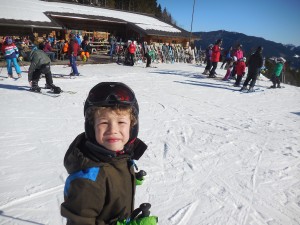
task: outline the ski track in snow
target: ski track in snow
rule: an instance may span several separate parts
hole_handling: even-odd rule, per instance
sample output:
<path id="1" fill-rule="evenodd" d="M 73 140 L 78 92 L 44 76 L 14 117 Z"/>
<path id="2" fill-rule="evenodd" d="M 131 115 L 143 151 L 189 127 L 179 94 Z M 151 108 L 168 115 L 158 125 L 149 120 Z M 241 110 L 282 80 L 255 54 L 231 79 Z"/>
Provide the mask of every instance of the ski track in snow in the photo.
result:
<path id="1" fill-rule="evenodd" d="M 159 217 L 159 224 L 168 225 L 300 225 L 300 187 L 299 173 L 300 169 L 299 132 L 299 116 L 291 113 L 299 111 L 299 89 L 290 86 L 280 90 L 269 90 L 251 95 L 241 95 L 233 90 L 232 83 L 208 79 L 200 74 L 205 68 L 187 64 L 169 65 L 159 64 L 159 68 L 147 69 L 140 67 L 126 67 L 115 65 L 97 65 L 80 67 L 81 73 L 90 75 L 70 80 L 53 78 L 56 84 L 68 90 L 77 91 L 74 95 L 62 95 L 55 99 L 45 96 L 7 88 L 0 89 L 2 98 L 1 105 L 15 110 L 0 110 L 0 138 L 2 158 L 0 165 L 1 182 L 0 187 L 0 224 L 44 224 L 57 225 L 64 224 L 65 220 L 59 215 L 59 208 L 63 198 L 63 187 L 67 174 L 63 166 L 63 157 L 70 143 L 83 129 L 83 103 L 90 88 L 100 81 L 124 81 L 136 92 L 140 108 L 140 138 L 148 144 L 148 149 L 137 163 L 139 169 L 144 169 L 148 174 L 143 185 L 137 187 L 136 206 L 145 201 L 152 204 L 151 213 Z M 67 73 L 71 69 L 53 65 L 53 73 Z M 27 86 L 26 79 L 22 78 L 17 82 L 21 86 Z M 257 86 L 267 86 L 269 81 L 260 80 Z M 2 82 L 9 87 L 13 84 L 6 80 Z M 20 108 L 15 106 L 22 106 L 23 110 L 20 115 Z M 221 75 L 226 71 L 218 70 Z"/>

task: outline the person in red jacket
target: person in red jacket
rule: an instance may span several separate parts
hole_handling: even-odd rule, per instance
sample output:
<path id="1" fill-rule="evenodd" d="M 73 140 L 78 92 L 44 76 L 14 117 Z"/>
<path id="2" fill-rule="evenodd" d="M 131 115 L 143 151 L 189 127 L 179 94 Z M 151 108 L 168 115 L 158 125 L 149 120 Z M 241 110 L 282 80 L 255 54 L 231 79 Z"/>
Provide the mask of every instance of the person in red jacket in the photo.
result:
<path id="1" fill-rule="evenodd" d="M 131 41 L 131 42 L 128 47 L 128 59 L 131 66 L 135 65 L 134 64 L 134 58 L 136 50 L 136 44 L 135 46 L 134 41 Z"/>
<path id="2" fill-rule="evenodd" d="M 236 73 L 237 77 L 236 81 L 234 85 L 236 87 L 240 87 L 240 83 L 242 79 L 242 78 L 245 74 L 246 66 L 245 61 L 246 63 L 246 58 L 245 57 L 241 58 L 241 59 L 237 61 L 236 66 Z"/>
<path id="3" fill-rule="evenodd" d="M 79 74 L 76 63 L 76 59 L 78 54 L 80 50 L 80 47 L 78 43 L 74 34 L 72 33 L 70 33 L 70 41 L 68 50 L 68 54 L 70 62 L 70 66 L 72 67 L 72 72 L 69 74 L 72 76 L 79 76 Z"/>
<path id="4" fill-rule="evenodd" d="M 209 78 L 213 78 L 217 77 L 215 75 L 215 71 L 217 67 L 217 65 L 220 60 L 221 51 L 224 50 L 220 47 L 222 44 L 222 39 L 218 39 L 214 46 L 213 45 L 211 59 L 212 65 L 212 69 L 210 71 Z"/>

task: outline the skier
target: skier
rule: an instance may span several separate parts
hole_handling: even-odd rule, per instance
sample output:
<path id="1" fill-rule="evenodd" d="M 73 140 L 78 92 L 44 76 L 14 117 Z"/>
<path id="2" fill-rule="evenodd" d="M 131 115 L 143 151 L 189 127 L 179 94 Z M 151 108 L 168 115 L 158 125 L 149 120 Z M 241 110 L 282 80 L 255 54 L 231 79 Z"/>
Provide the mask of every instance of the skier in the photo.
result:
<path id="1" fill-rule="evenodd" d="M 224 51 L 224 59 L 222 64 L 220 68 L 221 69 L 223 69 L 223 66 L 228 63 L 228 62 L 232 60 L 232 56 L 231 51 L 232 53 L 232 47 L 230 47 L 230 48 Z"/>
<path id="2" fill-rule="evenodd" d="M 244 57 L 237 61 L 235 68 L 236 66 L 236 73 L 237 77 L 236 81 L 234 85 L 236 87 L 240 87 L 240 83 L 242 79 L 242 78 L 245 74 L 246 66 L 245 61 L 246 63 L 246 57 Z"/>
<path id="3" fill-rule="evenodd" d="M 206 49 L 205 51 L 206 59 L 205 58 L 206 62 L 206 66 L 204 72 L 201 74 L 208 75 L 211 68 L 211 60 L 212 50 L 213 44 L 210 44 Z"/>
<path id="4" fill-rule="evenodd" d="M 149 46 L 148 46 L 146 41 L 142 43 L 142 48 L 144 53 L 144 57 L 145 57 L 147 61 L 146 63 L 146 67 L 150 67 L 151 65 L 151 60 L 152 60 L 150 55 L 149 54 Z"/>
<path id="5" fill-rule="evenodd" d="M 70 42 L 68 48 L 68 54 L 70 62 L 70 64 L 72 68 L 72 72 L 69 74 L 72 76 L 79 76 L 79 74 L 76 63 L 76 59 L 80 49 L 80 45 L 79 45 L 77 40 L 74 34 L 72 33 L 70 33 Z"/>
<path id="6" fill-rule="evenodd" d="M 236 61 L 237 60 L 235 56 L 234 57 L 230 57 L 230 58 L 226 64 L 225 66 L 226 72 L 226 73 L 223 79 L 221 80 L 225 81 L 229 81 L 228 80 L 231 74 L 233 67 L 233 66 Z"/>
<path id="7" fill-rule="evenodd" d="M 143 154 L 147 148 L 146 144 L 137 138 L 138 134 L 139 119 L 138 118 L 139 110 L 138 103 L 133 92 L 127 85 L 117 82 L 102 82 L 93 87 L 90 91 L 84 105 L 85 127 L 85 132 L 78 135 L 70 146 L 64 158 L 64 165 L 69 174 L 70 174 L 66 181 L 64 191 L 64 201 L 61 205 L 61 215 L 67 218 L 67 225 L 76 225 L 80 224 L 89 225 L 134 225 L 139 224 L 152 225 L 156 225 L 157 217 L 153 216 L 148 216 L 137 219 L 128 220 L 134 209 L 134 199 L 136 183 L 136 175 L 134 171 L 135 164 L 132 160 L 138 160 Z M 141 176 L 140 180 L 144 180 Z"/>
<path id="8" fill-rule="evenodd" d="M 276 65 L 273 72 L 271 79 L 271 80 L 273 84 L 273 85 L 269 87 L 271 88 L 281 88 L 280 83 L 281 74 L 284 66 L 284 63 L 287 61 L 282 57 L 280 57 L 275 60 L 276 64 Z M 277 87 L 276 85 L 277 83 Z"/>
<path id="9" fill-rule="evenodd" d="M 233 57 L 234 55 L 237 59 L 238 60 L 234 63 L 232 71 L 230 77 L 230 79 L 235 79 L 237 73 L 237 69 L 236 68 L 237 62 L 240 62 L 243 58 L 242 44 L 238 44 L 236 47 L 235 52 L 234 50 Z"/>
<path id="10" fill-rule="evenodd" d="M 110 51 L 109 55 L 110 53 L 110 58 L 113 59 L 113 55 L 115 52 L 116 45 L 117 41 L 116 37 L 113 35 L 111 35 L 109 39 L 110 47 Z"/>
<path id="11" fill-rule="evenodd" d="M 134 58 L 136 50 L 136 45 L 135 45 L 133 40 L 132 40 L 129 45 L 128 48 L 128 55 L 129 65 L 134 66 Z"/>
<path id="12" fill-rule="evenodd" d="M 213 45 L 211 59 L 212 65 L 212 69 L 211 69 L 209 74 L 209 78 L 213 78 L 217 77 L 215 75 L 215 71 L 217 67 L 217 65 L 220 60 L 221 50 L 224 50 L 220 47 L 222 44 L 222 39 L 218 39 L 214 46 Z"/>
<path id="13" fill-rule="evenodd" d="M 254 91 L 253 87 L 255 86 L 256 80 L 260 72 L 260 70 L 263 65 L 263 58 L 262 54 L 263 48 L 262 46 L 259 46 L 255 52 L 255 53 L 251 55 L 248 61 L 248 72 L 246 80 L 245 80 L 242 89 L 241 87 L 241 91 L 242 91 L 246 90 L 249 82 L 250 82 L 250 86 L 248 90 L 248 92 L 252 92 Z"/>
<path id="14" fill-rule="evenodd" d="M 6 37 L 1 49 L 3 54 L 6 61 L 8 76 L 9 78 L 13 78 L 12 64 L 13 65 L 14 65 L 16 72 L 17 73 L 19 78 L 21 77 L 21 70 L 19 65 L 17 61 L 18 55 L 19 57 L 19 52 L 11 37 Z"/>
<path id="15" fill-rule="evenodd" d="M 45 74 L 46 83 L 45 88 L 50 89 L 52 89 L 54 93 L 59 93 L 61 92 L 61 88 L 54 85 L 53 83 L 52 74 L 50 68 L 50 63 L 51 61 L 47 54 L 43 51 L 36 48 L 38 47 L 33 47 L 31 52 L 30 55 L 30 60 L 31 62 L 28 73 L 28 80 L 31 88 L 29 89 L 32 91 L 40 92 L 41 88 L 38 85 L 39 80 L 42 73 Z"/>

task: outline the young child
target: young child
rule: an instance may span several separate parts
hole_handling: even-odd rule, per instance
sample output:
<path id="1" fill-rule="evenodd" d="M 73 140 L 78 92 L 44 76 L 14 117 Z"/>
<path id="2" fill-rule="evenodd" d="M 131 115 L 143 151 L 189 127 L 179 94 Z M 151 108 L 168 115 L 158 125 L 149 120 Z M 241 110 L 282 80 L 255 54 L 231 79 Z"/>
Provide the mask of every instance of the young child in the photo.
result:
<path id="1" fill-rule="evenodd" d="M 237 77 L 236 81 L 234 85 L 236 87 L 240 87 L 240 85 L 242 78 L 245 74 L 246 66 L 245 61 L 246 63 L 246 57 L 245 57 L 241 58 L 241 59 L 237 61 L 236 66 L 236 73 Z"/>
<path id="2" fill-rule="evenodd" d="M 8 78 L 13 78 L 13 73 L 12 66 L 14 66 L 17 74 L 19 79 L 21 76 L 21 70 L 19 65 L 17 61 L 19 55 L 19 51 L 15 44 L 13 42 L 12 37 L 6 37 L 1 49 L 3 54 L 6 61 L 8 76 Z"/>
<path id="3" fill-rule="evenodd" d="M 280 84 L 280 80 L 282 69 L 283 71 L 284 64 L 286 60 L 282 57 L 280 57 L 275 60 L 276 64 L 272 75 L 271 80 L 273 84 L 273 85 L 269 87 L 272 88 L 281 88 Z M 277 87 L 276 85 L 277 83 Z"/>
<path id="4" fill-rule="evenodd" d="M 235 55 L 233 58 L 228 59 L 226 66 L 225 64 L 225 69 L 227 70 L 225 75 L 223 79 L 222 80 L 226 81 L 228 80 L 233 68 L 233 64 L 235 63 L 236 59 Z"/>
<path id="5" fill-rule="evenodd" d="M 138 224 L 157 225 L 157 217 L 151 216 L 133 218 L 134 200 L 136 181 L 136 175 L 134 171 L 135 164 L 133 160 L 137 160 L 142 156 L 148 146 L 137 138 L 139 122 L 138 118 L 139 110 L 138 104 L 133 91 L 126 84 L 115 82 L 104 82 L 98 84 L 91 89 L 84 105 L 85 125 L 85 132 L 76 137 L 70 146 L 64 158 L 64 165 L 70 175 L 66 181 L 64 191 L 64 201 L 61 205 L 61 215 L 67 218 L 67 225 L 133 225 Z"/>

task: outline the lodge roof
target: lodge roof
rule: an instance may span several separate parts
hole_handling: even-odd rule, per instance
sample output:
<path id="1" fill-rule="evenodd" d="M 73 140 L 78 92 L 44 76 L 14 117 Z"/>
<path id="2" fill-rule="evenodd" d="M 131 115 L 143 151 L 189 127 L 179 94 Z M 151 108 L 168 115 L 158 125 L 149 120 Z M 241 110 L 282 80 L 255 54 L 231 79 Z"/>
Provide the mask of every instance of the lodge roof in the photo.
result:
<path id="1" fill-rule="evenodd" d="M 29 27 L 43 28 L 60 29 L 64 28 L 61 19 L 66 18 L 78 21 L 86 20 L 92 22 L 108 24 L 122 24 L 130 26 L 131 28 L 147 35 L 182 37 L 188 37 L 189 33 L 183 29 L 173 25 L 169 24 L 149 15 L 135 13 L 97 7 L 87 6 L 82 5 L 57 2 L 53 2 L 37 0 L 13 0 L 9 1 L 5 1 L 0 8 L 0 26 Z"/>

